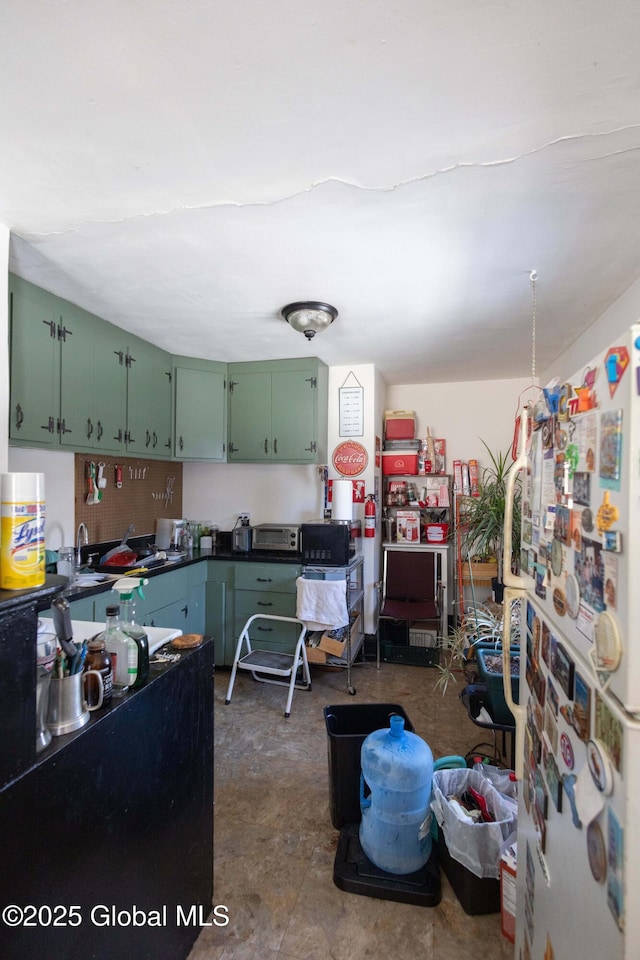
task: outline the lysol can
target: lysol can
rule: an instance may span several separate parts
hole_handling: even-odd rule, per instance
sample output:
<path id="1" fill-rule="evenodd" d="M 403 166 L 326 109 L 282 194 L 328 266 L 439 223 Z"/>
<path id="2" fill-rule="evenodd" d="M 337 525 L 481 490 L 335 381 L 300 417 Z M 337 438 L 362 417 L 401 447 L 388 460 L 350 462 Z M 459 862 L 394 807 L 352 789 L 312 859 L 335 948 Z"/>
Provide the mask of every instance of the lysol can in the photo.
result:
<path id="1" fill-rule="evenodd" d="M 0 589 L 19 590 L 42 586 L 45 582 L 45 518 L 44 473 L 7 473 L 0 475 Z"/>

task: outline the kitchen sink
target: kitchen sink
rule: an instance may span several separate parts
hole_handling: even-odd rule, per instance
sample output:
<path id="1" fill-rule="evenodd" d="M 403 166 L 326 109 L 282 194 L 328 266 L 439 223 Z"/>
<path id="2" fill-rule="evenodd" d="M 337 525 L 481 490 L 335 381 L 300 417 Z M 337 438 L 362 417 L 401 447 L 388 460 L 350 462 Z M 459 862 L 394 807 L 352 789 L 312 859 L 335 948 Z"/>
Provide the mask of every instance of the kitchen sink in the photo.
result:
<path id="1" fill-rule="evenodd" d="M 158 627 L 144 626 L 149 642 L 149 653 L 152 653 L 174 638 L 181 635 L 182 631 L 178 629 Z M 71 620 L 73 640 L 79 644 L 85 639 L 89 639 L 105 629 L 105 622 Z M 39 618 L 45 632 L 55 635 L 53 620 L 48 618 Z"/>

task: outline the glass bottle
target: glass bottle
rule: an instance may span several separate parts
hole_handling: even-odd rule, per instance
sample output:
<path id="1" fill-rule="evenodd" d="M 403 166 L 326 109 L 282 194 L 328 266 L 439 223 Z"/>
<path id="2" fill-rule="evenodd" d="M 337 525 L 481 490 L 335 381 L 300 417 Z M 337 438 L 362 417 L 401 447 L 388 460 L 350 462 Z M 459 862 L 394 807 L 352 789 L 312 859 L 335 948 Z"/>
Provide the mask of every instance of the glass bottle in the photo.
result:
<path id="1" fill-rule="evenodd" d="M 120 619 L 120 610 L 119 605 L 115 604 L 106 608 L 106 630 L 99 636 L 104 637 L 107 650 L 110 655 L 115 661 L 112 692 L 113 697 L 123 697 L 132 686 L 135 679 L 136 667 L 134 658 L 132 672 L 130 665 L 132 658 L 136 656 L 130 650 L 137 650 L 134 640 L 125 634 L 121 628 Z"/>
<path id="2" fill-rule="evenodd" d="M 134 591 L 128 593 L 120 593 L 120 625 L 123 632 L 135 642 L 129 646 L 128 662 L 129 666 L 129 674 L 135 676 L 131 688 L 136 689 L 141 687 L 147 682 L 149 674 L 149 649 L 148 636 L 143 627 L 136 622 Z"/>
<path id="3" fill-rule="evenodd" d="M 113 676 L 112 661 L 106 647 L 105 631 L 92 638 L 87 644 L 87 653 L 84 665 L 84 670 L 95 670 L 101 673 L 103 683 L 103 707 L 111 702 L 113 690 Z"/>

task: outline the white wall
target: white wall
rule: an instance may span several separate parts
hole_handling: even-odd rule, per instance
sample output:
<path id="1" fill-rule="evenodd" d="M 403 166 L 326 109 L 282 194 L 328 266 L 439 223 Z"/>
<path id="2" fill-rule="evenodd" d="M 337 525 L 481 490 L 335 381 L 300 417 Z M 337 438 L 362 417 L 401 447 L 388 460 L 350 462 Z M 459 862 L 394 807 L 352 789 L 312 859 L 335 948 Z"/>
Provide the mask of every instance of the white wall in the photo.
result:
<path id="1" fill-rule="evenodd" d="M 221 464 L 183 463 L 183 513 L 186 519 L 210 520 L 222 530 L 231 530 L 240 512 L 250 512 L 252 525 L 264 522 L 294 523 L 321 518 L 323 510 L 323 483 L 317 467 L 274 464 Z"/>
<path id="2" fill-rule="evenodd" d="M 0 473 L 8 473 L 8 421 L 9 387 L 8 332 L 8 288 L 9 244 L 10 232 L 4 225 L 0 224 Z"/>
<path id="3" fill-rule="evenodd" d="M 553 362 L 541 375 L 540 383 L 543 387 L 554 377 L 566 377 L 586 366 L 599 353 L 617 340 L 634 323 L 640 319 L 640 279 L 632 284 L 578 339 L 573 345 Z"/>
<path id="4" fill-rule="evenodd" d="M 74 464 L 74 453 L 66 452 L 9 447 L 8 468 L 10 472 L 40 472 L 45 474 L 45 533 L 46 549 L 56 550 L 63 545 L 75 545 Z"/>
<path id="5" fill-rule="evenodd" d="M 489 464 L 488 455 L 481 441 L 484 440 L 492 451 L 508 451 L 512 444 L 519 395 L 530 385 L 530 379 L 504 379 L 506 380 L 400 385 L 388 386 L 386 396 L 386 408 L 413 410 L 417 416 L 416 436 L 424 438 L 429 427 L 434 438 L 445 438 L 447 442 L 447 472 L 452 473 L 453 459 L 465 461 L 476 458 L 481 470 Z"/>

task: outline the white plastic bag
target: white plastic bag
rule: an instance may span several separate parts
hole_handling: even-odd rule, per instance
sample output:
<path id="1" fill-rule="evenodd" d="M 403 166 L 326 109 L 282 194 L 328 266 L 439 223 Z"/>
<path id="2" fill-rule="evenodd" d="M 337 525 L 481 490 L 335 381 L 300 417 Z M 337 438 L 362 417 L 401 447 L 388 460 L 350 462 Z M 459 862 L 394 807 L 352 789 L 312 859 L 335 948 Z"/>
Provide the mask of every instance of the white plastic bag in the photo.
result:
<path id="1" fill-rule="evenodd" d="M 499 879 L 499 864 L 502 845 L 516 829 L 517 813 L 512 800 L 502 795 L 479 771 L 467 769 L 452 769 L 435 772 L 433 778 L 433 796 L 431 807 L 442 832 L 450 855 L 477 877 Z M 460 820 L 447 800 L 451 796 L 461 796 L 470 787 L 485 797 L 489 811 L 496 818 L 493 823 L 466 823 Z"/>

